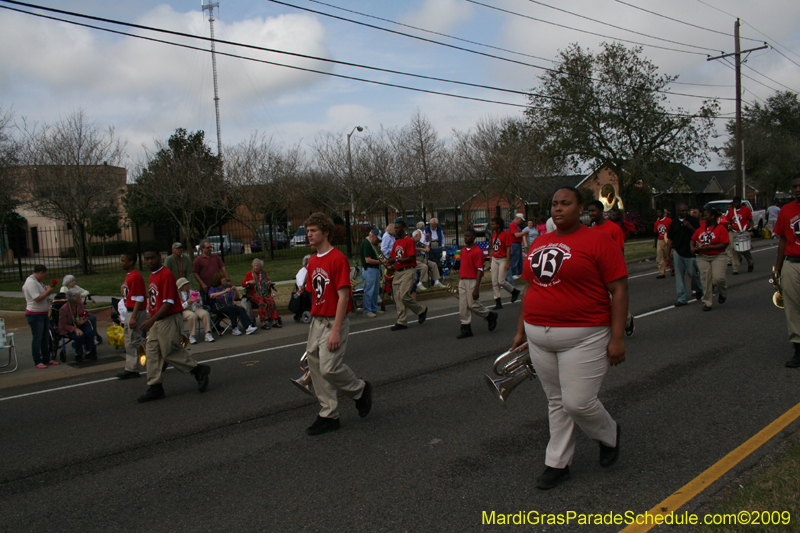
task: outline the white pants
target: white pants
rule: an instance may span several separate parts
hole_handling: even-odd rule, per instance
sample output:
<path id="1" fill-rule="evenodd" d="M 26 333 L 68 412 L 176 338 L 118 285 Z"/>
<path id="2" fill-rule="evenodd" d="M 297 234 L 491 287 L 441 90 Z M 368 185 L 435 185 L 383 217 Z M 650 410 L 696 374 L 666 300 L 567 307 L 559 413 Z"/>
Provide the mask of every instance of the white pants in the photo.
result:
<path id="1" fill-rule="evenodd" d="M 495 300 L 501 297 L 501 287 L 510 293 L 512 293 L 515 287 L 506 280 L 506 276 L 508 263 L 508 257 L 501 258 L 491 257 L 491 273 L 493 296 Z"/>
<path id="2" fill-rule="evenodd" d="M 551 327 L 537 326 L 525 323 L 525 327 L 532 363 L 548 399 L 550 439 L 547 447 L 545 465 L 555 468 L 563 468 L 571 464 L 575 451 L 575 428 L 576 424 L 592 439 L 599 441 L 608 446 L 615 446 L 617 425 L 597 397 L 601 384 L 609 367 L 607 349 L 610 338 L 610 327 Z"/>

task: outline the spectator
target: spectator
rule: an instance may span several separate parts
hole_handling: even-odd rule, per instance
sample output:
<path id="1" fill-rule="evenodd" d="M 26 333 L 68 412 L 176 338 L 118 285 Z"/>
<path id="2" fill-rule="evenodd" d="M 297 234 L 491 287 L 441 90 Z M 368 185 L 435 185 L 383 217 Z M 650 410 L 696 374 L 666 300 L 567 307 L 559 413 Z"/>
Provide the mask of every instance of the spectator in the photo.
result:
<path id="1" fill-rule="evenodd" d="M 677 209 L 677 217 L 669 226 L 666 237 L 667 245 L 666 255 L 671 258 L 671 266 L 676 272 L 676 282 L 677 300 L 676 307 L 688 305 L 685 276 L 688 272 L 695 297 L 699 302 L 703 295 L 702 286 L 696 259 L 691 249 L 691 240 L 694 233 L 700 226 L 699 220 L 689 214 L 689 210 L 687 204 L 678 204 Z"/>
<path id="2" fill-rule="evenodd" d="M 62 286 L 60 290 L 60 293 L 66 294 L 68 290 L 75 288 L 79 290 L 83 299 L 90 297 L 90 291 L 84 289 L 78 286 L 74 275 L 66 275 L 62 281 Z M 102 340 L 98 332 L 96 324 L 96 317 L 93 313 L 88 313 L 88 318 L 93 330 L 93 339 L 95 344 L 99 344 Z"/>
<path id="3" fill-rule="evenodd" d="M 312 302 L 311 294 L 305 291 L 306 278 L 307 278 L 310 255 L 306 255 L 302 261 L 302 266 L 295 276 L 297 297 L 300 299 L 298 307 L 294 317 L 295 322 L 300 322 L 304 310 L 310 310 Z M 374 230 L 380 231 L 376 227 Z"/>
<path id="4" fill-rule="evenodd" d="M 382 312 L 378 310 L 378 298 L 380 286 L 380 267 L 383 262 L 379 260 L 375 247 L 379 240 L 380 232 L 379 228 L 373 228 L 362 242 L 360 246 L 360 254 L 364 280 L 364 292 L 363 315 L 372 319 Z"/>
<path id="5" fill-rule="evenodd" d="M 715 286 L 718 294 L 718 303 L 723 304 L 727 299 L 727 287 L 725 275 L 726 267 L 726 258 L 724 252 L 728 245 L 728 233 L 722 225 L 718 224 L 719 213 L 713 207 L 703 210 L 703 222 L 693 235 L 691 244 L 692 252 L 698 255 L 697 260 L 703 285 L 703 311 L 712 311 L 713 291 Z"/>
<path id="6" fill-rule="evenodd" d="M 556 230 L 556 226 L 554 221 L 553 220 L 552 216 L 546 220 L 546 229 L 545 233 L 551 233 L 555 231 Z M 541 231 L 540 234 L 542 234 Z"/>
<path id="7" fill-rule="evenodd" d="M 772 233 L 774 229 L 776 223 L 781 209 L 778 205 L 778 201 L 776 197 L 773 201 L 771 206 L 767 208 L 767 218 L 768 216 L 767 226 L 768 230 Z M 771 235 L 772 238 L 777 238 L 777 235 Z"/>
<path id="8" fill-rule="evenodd" d="M 533 220 L 527 221 L 527 226 L 523 230 L 524 235 L 523 238 L 523 253 L 528 251 L 532 243 L 539 235 L 539 233 L 534 224 Z"/>
<path id="9" fill-rule="evenodd" d="M 424 222 L 421 221 L 416 223 L 415 227 L 415 231 L 418 230 L 422 233 L 420 240 L 424 246 L 430 246 L 430 240 L 425 232 L 425 227 L 426 227 Z"/>
<path id="10" fill-rule="evenodd" d="M 205 332 L 205 342 L 215 342 L 211 332 L 210 315 L 202 306 L 199 300 L 199 293 L 195 291 L 191 290 L 191 284 L 185 277 L 181 277 L 176 283 L 183 308 L 182 316 L 186 323 L 186 328 L 189 333 L 189 344 L 196 344 L 197 341 L 194 335 L 196 330 L 197 321 L 200 320 Z"/>
<path id="11" fill-rule="evenodd" d="M 230 284 L 230 280 L 219 271 L 212 278 L 208 293 L 209 302 L 212 302 L 212 309 L 223 313 L 231 320 L 231 324 L 233 328 L 232 334 L 236 336 L 241 335 L 242 331 L 238 327 L 238 320 L 245 326 L 247 335 L 254 333 L 257 329 L 243 307 L 234 304 L 235 290 Z"/>
<path id="12" fill-rule="evenodd" d="M 83 361 L 84 350 L 89 360 L 97 360 L 96 350 L 94 346 L 94 333 L 82 300 L 82 290 L 76 287 L 67 290 L 67 303 L 62 306 L 59 311 L 59 335 L 72 339 L 77 362 Z"/>
<path id="13" fill-rule="evenodd" d="M 35 265 L 32 273 L 26 280 L 22 288 L 23 294 L 26 300 L 26 308 L 25 315 L 32 332 L 32 338 L 31 353 L 37 369 L 45 369 L 49 366 L 59 365 L 59 361 L 50 360 L 50 344 L 49 321 L 48 317 L 50 296 L 54 291 L 54 287 L 45 288 L 42 283 L 47 273 L 47 268 L 43 265 Z"/>
<path id="14" fill-rule="evenodd" d="M 274 286 L 263 269 L 263 261 L 257 258 L 252 261 L 252 270 L 247 273 L 242 285 L 245 287 L 248 300 L 257 307 L 262 329 L 269 330 L 271 325 L 277 328 L 282 328 L 282 320 L 278 314 L 275 302 L 271 292 Z"/>
<path id="15" fill-rule="evenodd" d="M 433 287 L 444 287 L 440 282 L 440 275 L 437 264 L 429 259 L 428 255 L 431 248 L 422 242 L 423 234 L 422 230 L 416 229 L 413 234 L 417 257 L 417 271 L 419 275 L 419 282 L 417 286 L 417 290 L 424 290 L 427 288 L 425 284 L 430 275 L 434 282 Z"/>
<path id="16" fill-rule="evenodd" d="M 522 271 L 522 242 L 524 234 L 523 230 L 525 222 L 525 216 L 521 213 L 517 213 L 513 221 L 509 225 L 508 231 L 512 243 L 506 280 L 513 285 L 515 280 L 520 278 Z"/>
<path id="17" fill-rule="evenodd" d="M 193 290 L 193 285 L 191 281 L 192 277 L 192 262 L 188 256 L 184 255 L 184 247 L 179 241 L 172 244 L 172 254 L 167 257 L 164 262 L 164 266 L 172 272 L 176 280 L 181 278 L 185 278 L 189 284 L 189 288 Z"/>
<path id="18" fill-rule="evenodd" d="M 390 257 L 395 241 L 396 241 L 395 232 L 395 226 L 393 223 L 387 225 L 381 242 L 381 252 L 385 259 Z"/>
<path id="19" fill-rule="evenodd" d="M 540 216 L 537 221 L 536 229 L 539 235 L 543 235 L 549 231 L 546 223 L 547 219 L 543 216 Z"/>
<path id="20" fill-rule="evenodd" d="M 302 260 L 302 266 L 296 275 L 295 279 L 296 283 L 296 287 L 298 291 L 302 291 L 305 284 L 306 277 L 308 272 L 307 267 L 310 259 L 310 255 L 305 255 Z"/>
<path id="21" fill-rule="evenodd" d="M 201 255 L 195 258 L 192 266 L 193 278 L 199 282 L 201 297 L 204 303 L 208 305 L 208 292 L 212 284 L 213 277 L 220 272 L 225 279 L 229 278 L 225 265 L 219 257 L 212 253 L 212 246 L 209 241 L 205 240 L 201 244 Z"/>
<path id="22" fill-rule="evenodd" d="M 441 259 L 441 249 L 445 244 L 443 232 L 441 226 L 438 225 L 438 218 L 431 218 L 428 226 L 425 227 L 425 234 L 428 246 L 431 248 L 430 259 L 435 262 L 439 262 Z"/>

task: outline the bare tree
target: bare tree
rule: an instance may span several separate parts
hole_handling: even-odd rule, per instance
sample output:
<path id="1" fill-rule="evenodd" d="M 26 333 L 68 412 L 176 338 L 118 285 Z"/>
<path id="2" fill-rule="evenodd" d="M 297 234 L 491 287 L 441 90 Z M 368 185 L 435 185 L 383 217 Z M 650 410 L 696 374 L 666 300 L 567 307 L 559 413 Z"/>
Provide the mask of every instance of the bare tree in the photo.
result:
<path id="1" fill-rule="evenodd" d="M 490 198 L 495 195 L 503 193 L 506 185 L 502 180 L 498 180 L 498 148 L 501 132 L 500 122 L 496 120 L 485 119 L 478 122 L 475 128 L 466 132 L 454 131 L 455 143 L 453 156 L 451 160 L 453 165 L 453 171 L 460 182 L 469 184 L 472 191 L 481 197 L 485 204 L 487 214 L 491 212 Z"/>
<path id="2" fill-rule="evenodd" d="M 20 173 L 14 167 L 18 162 L 18 156 L 19 148 L 17 140 L 13 137 L 13 122 L 14 116 L 11 110 L 4 110 L 0 107 L 0 239 L 2 239 L 2 232 L 10 216 L 19 206 L 22 200 L 19 189 Z M 0 247 L 5 249 L 5 244 Z"/>
<path id="3" fill-rule="evenodd" d="M 117 197 L 120 185 L 111 178 L 107 166 L 117 166 L 121 164 L 125 155 L 125 144 L 115 134 L 113 127 L 102 129 L 94 122 L 88 120 L 82 109 L 55 123 L 30 126 L 23 121 L 21 129 L 24 139 L 21 161 L 29 166 L 26 183 L 29 203 L 34 211 L 43 216 L 68 222 L 72 228 L 73 243 L 78 256 L 83 259 L 84 273 L 89 273 L 92 267 L 90 250 L 87 246 L 86 225 L 89 218 L 111 204 Z"/>
<path id="4" fill-rule="evenodd" d="M 446 152 L 442 141 L 428 119 L 417 110 L 412 117 L 410 123 L 403 128 L 395 138 L 395 148 L 402 163 L 405 176 L 405 184 L 413 188 L 415 195 L 416 203 L 414 211 L 423 217 L 432 210 L 432 202 L 440 195 L 438 189 L 442 184 L 445 173 Z"/>

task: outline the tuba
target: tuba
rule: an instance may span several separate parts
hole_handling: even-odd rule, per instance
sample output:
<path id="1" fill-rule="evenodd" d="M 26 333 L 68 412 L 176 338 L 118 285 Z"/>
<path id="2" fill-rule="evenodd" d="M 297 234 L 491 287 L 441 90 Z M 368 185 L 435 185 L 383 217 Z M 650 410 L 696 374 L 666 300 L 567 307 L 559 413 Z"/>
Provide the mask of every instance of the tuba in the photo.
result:
<path id="1" fill-rule="evenodd" d="M 445 284 L 444 288 L 446 289 L 449 294 L 458 299 L 459 299 L 459 288 L 448 283 L 449 284 Z"/>
<path id="2" fill-rule="evenodd" d="M 772 285 L 775 291 L 772 300 L 775 306 L 779 308 L 784 308 L 784 298 L 782 292 L 781 280 L 781 276 L 780 271 L 776 270 L 773 265 L 773 277 L 769 281 Z"/>
<path id="3" fill-rule="evenodd" d="M 146 348 L 145 344 L 140 344 L 138 347 L 137 354 L 139 361 L 139 363 L 142 368 L 146 368 Z M 181 348 L 185 349 L 189 343 L 189 339 L 187 335 L 181 332 L 181 343 L 180 341 Z"/>
<path id="4" fill-rule="evenodd" d="M 313 397 L 315 394 L 313 390 L 313 385 L 309 368 L 307 352 L 306 352 L 301 356 L 300 367 L 305 373 L 298 379 L 291 379 L 291 382 L 297 386 L 301 390 L 305 393 Z"/>
<path id="5" fill-rule="evenodd" d="M 486 374 L 485 380 L 495 398 L 496 398 L 505 406 L 509 395 L 519 384 L 528 379 L 532 379 L 536 377 L 536 372 L 530 361 L 528 348 L 528 344 L 524 343 L 515 349 L 507 351 L 496 358 L 493 368 L 494 373 L 500 377 L 494 379 Z"/>

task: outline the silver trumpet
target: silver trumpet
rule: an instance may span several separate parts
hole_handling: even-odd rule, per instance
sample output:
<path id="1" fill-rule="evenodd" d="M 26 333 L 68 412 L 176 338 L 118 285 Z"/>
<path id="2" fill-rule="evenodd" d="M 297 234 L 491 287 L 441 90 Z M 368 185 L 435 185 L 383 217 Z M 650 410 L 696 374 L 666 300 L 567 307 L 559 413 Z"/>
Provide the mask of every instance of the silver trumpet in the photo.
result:
<path id="1" fill-rule="evenodd" d="M 488 375 L 485 376 L 485 380 L 491 391 L 494 397 L 498 399 L 503 406 L 507 406 L 506 401 L 513 390 L 525 380 L 537 377 L 536 372 L 531 363 L 528 348 L 528 344 L 524 343 L 515 349 L 507 351 L 496 358 L 493 368 L 494 373 L 500 377 L 494 379 Z"/>
<path id="2" fill-rule="evenodd" d="M 313 397 L 315 396 L 310 370 L 309 369 L 307 352 L 304 352 L 300 360 L 300 368 L 305 372 L 299 379 L 291 379 L 291 382 L 297 386 L 301 390 L 305 393 Z"/>

